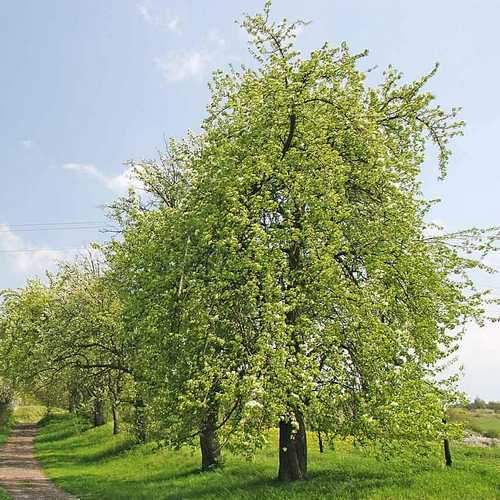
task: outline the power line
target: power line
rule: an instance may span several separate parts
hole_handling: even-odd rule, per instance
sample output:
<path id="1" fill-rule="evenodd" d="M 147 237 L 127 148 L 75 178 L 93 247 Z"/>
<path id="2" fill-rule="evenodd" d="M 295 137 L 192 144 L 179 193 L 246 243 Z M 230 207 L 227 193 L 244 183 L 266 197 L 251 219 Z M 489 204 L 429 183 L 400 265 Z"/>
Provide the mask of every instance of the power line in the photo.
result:
<path id="1" fill-rule="evenodd" d="M 109 226 L 110 227 L 94 226 L 77 226 L 71 227 L 64 226 L 60 227 L 47 227 L 15 229 L 0 229 L 0 233 L 15 232 L 34 232 L 53 231 L 76 230 L 115 230 L 118 228 Z"/>
<path id="2" fill-rule="evenodd" d="M 55 225 L 59 226 L 66 225 L 91 225 L 98 224 L 100 225 L 109 223 L 107 221 L 75 221 L 71 222 L 58 222 L 36 223 L 10 224 L 6 223 L 0 224 L 1 225 L 5 225 L 9 227 L 18 227 L 39 226 L 51 226 Z"/>
<path id="3" fill-rule="evenodd" d="M 28 249 L 6 250 L 0 250 L 0 253 L 4 254 L 13 253 L 26 253 L 49 252 L 61 252 L 76 251 L 87 250 L 86 246 L 81 248 L 50 248 Z"/>

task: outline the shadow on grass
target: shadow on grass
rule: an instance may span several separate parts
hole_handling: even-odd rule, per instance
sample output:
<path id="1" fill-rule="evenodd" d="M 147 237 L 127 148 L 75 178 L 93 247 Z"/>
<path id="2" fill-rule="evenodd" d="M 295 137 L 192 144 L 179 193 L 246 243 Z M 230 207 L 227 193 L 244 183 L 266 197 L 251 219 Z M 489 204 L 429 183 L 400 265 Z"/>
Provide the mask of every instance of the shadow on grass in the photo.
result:
<path id="1" fill-rule="evenodd" d="M 389 485 L 397 485 L 402 488 L 411 488 L 412 480 L 381 473 L 369 473 L 363 472 L 346 474 L 340 471 L 318 471 L 311 474 L 308 480 L 294 483 L 282 483 L 271 477 L 259 477 L 251 476 L 249 479 L 242 475 L 237 477 L 237 484 L 226 483 L 222 472 L 201 473 L 198 469 L 190 469 L 176 474 L 159 474 L 144 480 L 134 480 L 120 479 L 114 480 L 104 479 L 100 481 L 99 492 L 95 491 L 93 498 L 118 499 L 132 498 L 141 499 L 154 498 L 160 500 L 199 499 L 207 498 L 234 499 L 238 498 L 253 499 L 275 498 L 285 499 L 294 497 L 311 499 L 342 498 L 365 498 L 368 493 Z M 85 488 L 81 476 L 66 476 L 60 485 L 76 491 L 75 485 Z M 189 481 L 177 483 L 187 477 Z"/>

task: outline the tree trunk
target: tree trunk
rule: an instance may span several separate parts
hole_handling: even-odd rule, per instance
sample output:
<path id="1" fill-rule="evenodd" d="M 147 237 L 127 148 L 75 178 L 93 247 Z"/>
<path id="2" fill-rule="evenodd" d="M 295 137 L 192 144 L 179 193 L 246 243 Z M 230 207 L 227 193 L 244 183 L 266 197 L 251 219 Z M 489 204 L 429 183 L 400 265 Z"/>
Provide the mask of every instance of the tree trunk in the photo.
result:
<path id="1" fill-rule="evenodd" d="M 79 399 L 77 390 L 73 387 L 70 387 L 69 391 L 68 406 L 68 411 L 71 413 L 75 413 L 78 407 L 79 403 Z"/>
<path id="2" fill-rule="evenodd" d="M 94 402 L 94 427 L 96 427 L 101 426 L 105 424 L 104 401 L 100 398 L 96 398 Z"/>
<path id="3" fill-rule="evenodd" d="M 217 402 L 212 398 L 211 398 L 205 419 L 200 430 L 200 443 L 202 462 L 202 470 L 205 471 L 212 470 L 218 467 L 222 464 L 222 459 L 220 445 L 217 434 L 218 406 Z"/>
<path id="4" fill-rule="evenodd" d="M 448 439 L 444 439 L 443 444 L 444 450 L 445 462 L 446 466 L 452 466 L 452 460 L 450 447 Z"/>
<path id="5" fill-rule="evenodd" d="M 294 415 L 299 428 L 293 425 L 292 421 L 280 421 L 279 428 L 279 465 L 278 480 L 287 482 L 306 479 L 307 471 L 307 441 L 305 425 L 303 415 L 298 412 Z"/>
<path id="6" fill-rule="evenodd" d="M 200 434 L 200 442 L 202 461 L 202 470 L 205 471 L 212 470 L 218 467 L 222 464 L 222 460 L 219 442 L 216 431 L 205 427 Z"/>
<path id="7" fill-rule="evenodd" d="M 135 399 L 135 421 L 134 426 L 135 434 L 137 442 L 142 443 L 146 443 L 146 423 L 145 416 L 144 401 L 140 398 Z"/>
<path id="8" fill-rule="evenodd" d="M 318 444 L 320 453 L 324 453 L 324 448 L 321 431 L 318 430 L 317 432 L 318 440 Z"/>
<path id="9" fill-rule="evenodd" d="M 443 441 L 443 446 L 445 461 L 446 466 L 451 467 L 452 465 L 452 459 L 449 441 L 446 437 Z M 448 419 L 444 418 L 442 420 L 443 424 L 447 425 L 446 424 Z"/>
<path id="10" fill-rule="evenodd" d="M 113 401 L 112 405 L 112 409 L 113 427 L 113 435 L 117 435 L 120 431 L 120 427 L 119 416 L 117 406 Z"/>

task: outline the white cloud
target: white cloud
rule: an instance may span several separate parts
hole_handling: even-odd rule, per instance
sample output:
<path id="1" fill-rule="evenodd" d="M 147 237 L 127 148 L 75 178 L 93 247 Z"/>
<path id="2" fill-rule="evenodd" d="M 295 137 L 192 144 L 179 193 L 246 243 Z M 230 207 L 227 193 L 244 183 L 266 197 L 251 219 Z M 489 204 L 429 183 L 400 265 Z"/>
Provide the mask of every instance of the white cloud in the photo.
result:
<path id="1" fill-rule="evenodd" d="M 25 139 L 21 141 L 21 143 L 22 147 L 28 150 L 32 148 L 35 144 L 33 140 L 29 139 Z"/>
<path id="2" fill-rule="evenodd" d="M 143 0 L 137 4 L 137 9 L 144 20 L 150 25 L 166 29 L 169 31 L 180 34 L 180 18 L 172 13 L 168 8 L 160 8 L 153 4 L 152 0 Z"/>
<path id="3" fill-rule="evenodd" d="M 171 52 L 164 58 L 155 57 L 154 62 L 156 66 L 161 72 L 164 78 L 168 82 L 177 82 L 192 78 L 198 78 L 206 71 L 212 57 L 207 53 L 196 51 L 186 51 L 178 53 Z"/>
<path id="4" fill-rule="evenodd" d="M 119 194 L 125 194 L 130 187 L 137 189 L 141 189 L 141 183 L 133 175 L 133 168 L 129 167 L 121 174 L 114 176 L 108 176 L 101 172 L 96 166 L 91 164 L 71 163 L 67 163 L 62 166 L 63 169 L 81 174 L 93 178 L 110 190 Z"/>
<path id="5" fill-rule="evenodd" d="M 63 259 L 68 255 L 68 251 L 53 250 L 49 248 L 42 248 L 32 244 L 16 234 L 5 224 L 0 224 L 0 252 L 3 262 L 7 261 L 9 269 L 17 275 L 27 276 L 37 274 L 42 274 L 48 269 L 54 267 L 55 263 Z"/>

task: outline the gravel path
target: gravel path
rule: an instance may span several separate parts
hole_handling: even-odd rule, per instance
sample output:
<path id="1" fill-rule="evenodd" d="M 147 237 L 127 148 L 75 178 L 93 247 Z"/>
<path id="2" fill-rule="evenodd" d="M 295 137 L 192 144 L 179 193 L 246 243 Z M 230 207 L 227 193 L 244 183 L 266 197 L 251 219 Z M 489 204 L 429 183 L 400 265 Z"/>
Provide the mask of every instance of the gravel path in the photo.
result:
<path id="1" fill-rule="evenodd" d="M 6 443 L 0 450 L 0 486 L 6 490 L 13 500 L 76 500 L 76 498 L 66 494 L 46 478 L 39 463 L 35 457 L 33 443 L 37 428 L 35 424 L 20 424 L 15 427 Z"/>

